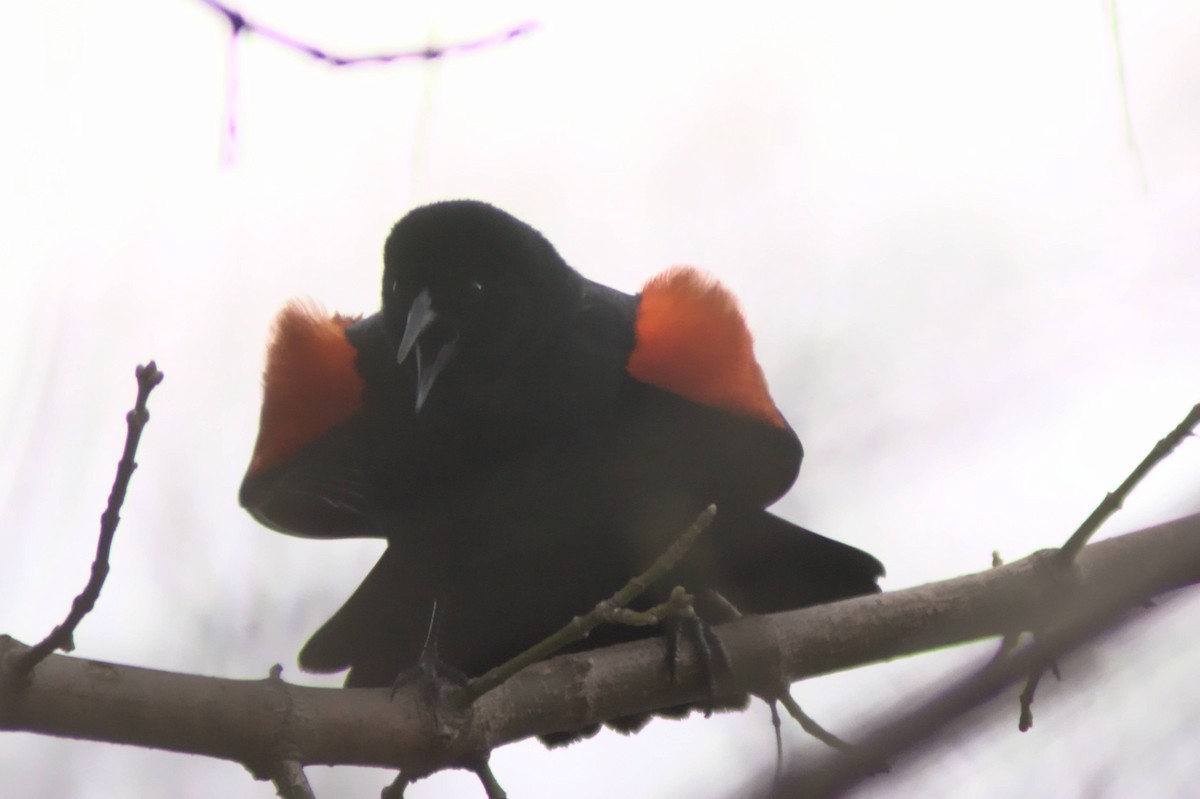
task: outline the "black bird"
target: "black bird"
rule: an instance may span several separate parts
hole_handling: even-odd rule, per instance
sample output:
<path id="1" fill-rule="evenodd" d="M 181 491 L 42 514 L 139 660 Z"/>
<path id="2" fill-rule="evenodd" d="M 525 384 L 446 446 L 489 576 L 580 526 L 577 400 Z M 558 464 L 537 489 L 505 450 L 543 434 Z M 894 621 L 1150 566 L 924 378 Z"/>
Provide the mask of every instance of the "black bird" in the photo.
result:
<path id="1" fill-rule="evenodd" d="M 725 621 L 724 611 L 703 592 L 714 590 L 747 613 L 770 613 L 876 591 L 882 565 L 868 554 L 791 524 L 763 510 L 793 484 L 802 458 L 801 444 L 772 401 L 735 298 L 719 284 L 691 268 L 671 268 L 632 296 L 596 283 L 573 271 L 540 232 L 482 201 L 452 201 L 420 207 L 398 221 L 385 245 L 382 311 L 357 321 L 293 303 L 280 314 L 268 356 L 260 433 L 239 498 L 257 520 L 279 531 L 310 537 L 380 536 L 389 540 L 385 554 L 342 608 L 312 637 L 299 656 L 302 667 L 321 673 L 349 669 L 349 686 L 387 686 L 421 654 L 433 603 L 441 607 L 440 658 L 470 676 L 500 664 L 613 592 L 652 562 L 710 502 L 719 505 L 716 520 L 678 567 L 643 599 L 648 606 L 679 583 L 699 596 L 697 610 L 709 622 Z M 576 648 L 592 648 L 656 634 L 652 629 L 612 626 L 598 629 Z M 642 719 L 625 719 L 616 726 L 636 729 Z"/>

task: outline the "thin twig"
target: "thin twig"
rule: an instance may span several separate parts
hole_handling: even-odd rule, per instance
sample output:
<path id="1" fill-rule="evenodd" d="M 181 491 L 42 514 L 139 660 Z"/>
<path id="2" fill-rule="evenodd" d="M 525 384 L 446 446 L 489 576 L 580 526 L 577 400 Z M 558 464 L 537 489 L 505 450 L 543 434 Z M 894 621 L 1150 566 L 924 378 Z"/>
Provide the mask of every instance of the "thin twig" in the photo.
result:
<path id="1" fill-rule="evenodd" d="M 773 789 L 778 787 L 783 773 L 783 756 L 782 723 L 778 708 L 778 702 L 775 698 L 767 701 L 770 712 L 775 744 L 775 767 L 773 781 Z"/>
<path id="2" fill-rule="evenodd" d="M 1148 184 L 1142 155 L 1134 133 L 1132 118 L 1129 103 L 1118 17 L 1117 0 L 1109 0 L 1109 19 L 1115 57 L 1115 69 L 1122 110 L 1127 145 L 1133 154 L 1138 173 L 1143 194 L 1148 193 Z"/>
<path id="3" fill-rule="evenodd" d="M 43 660 L 57 649 L 73 651 L 73 633 L 86 614 L 92 610 L 99 596 L 109 569 L 110 552 L 130 480 L 137 466 L 135 458 L 142 432 L 149 419 L 146 403 L 150 393 L 163 380 L 163 374 L 158 370 L 154 360 L 145 365 L 139 365 L 135 371 L 138 386 L 135 406 L 126 416 L 127 434 L 123 452 L 105 510 L 102 515 L 98 544 L 89 579 L 84 589 L 75 599 L 65 620 L 44 639 L 19 656 L 11 666 L 17 676 L 26 676 Z"/>
<path id="4" fill-rule="evenodd" d="M 382 64 L 405 60 L 434 60 L 451 54 L 472 51 L 503 43 L 536 30 L 536 23 L 525 22 L 496 33 L 475 39 L 441 46 L 429 46 L 419 49 L 396 51 L 360 56 L 337 55 L 318 47 L 304 42 L 270 27 L 248 19 L 240 12 L 231 8 L 218 0 L 199 0 L 225 17 L 229 24 L 234 39 L 246 32 L 255 33 L 284 47 L 304 54 L 335 67 L 352 66 L 369 63 Z"/>
<path id="5" fill-rule="evenodd" d="M 1037 671 L 1047 658 L 1054 659 L 1095 644 L 1138 619 L 1138 615 L 1127 612 L 1157 579 L 1149 571 L 1128 575 L 1126 585 L 1111 579 L 1111 593 L 1097 602 L 1079 602 L 1060 616 L 1052 631 L 1003 662 L 987 662 L 971 675 L 948 687 L 934 698 L 878 725 L 864 736 L 861 749 L 872 757 L 894 760 L 905 752 L 927 746 L 951 724 L 1019 682 L 1021 675 Z M 824 766 L 786 775 L 781 787 L 772 792 L 771 797 L 802 797 L 809 799 L 847 795 L 853 787 L 870 774 L 849 758 L 829 760 Z M 1197 549 L 1193 546 L 1184 558 L 1194 563 Z"/>
<path id="6" fill-rule="evenodd" d="M 273 770 L 272 780 L 278 795 L 282 799 L 316 799 L 299 760 L 280 760 Z"/>
<path id="7" fill-rule="evenodd" d="M 1016 650 L 1021 640 L 1023 632 L 1009 632 L 1003 636 L 997 650 L 993 656 L 992 661 L 998 661 L 1003 660 Z"/>
<path id="8" fill-rule="evenodd" d="M 1039 664 L 1029 675 L 1019 698 L 1020 706 L 1020 713 L 1018 727 L 1021 732 L 1025 732 L 1032 728 L 1033 722 L 1032 705 L 1034 701 L 1037 687 L 1044 672 L 1044 668 Z"/>
<path id="9" fill-rule="evenodd" d="M 665 601 L 644 611 L 637 611 L 615 605 L 611 599 L 597 605 L 593 610 L 599 624 L 616 624 L 628 626 L 653 626 L 671 618 L 698 619 L 693 606 L 694 597 L 681 586 L 675 586 Z"/>
<path id="10" fill-rule="evenodd" d="M 855 747 L 824 728 L 811 717 L 804 712 L 789 692 L 785 691 L 779 694 L 777 698 L 794 720 L 798 722 L 802 729 L 810 735 L 833 749 L 844 752 L 855 752 Z"/>
<path id="11" fill-rule="evenodd" d="M 1174 430 L 1157 442 L 1150 452 L 1127 477 L 1115 491 L 1108 493 L 1104 499 L 1072 535 L 1057 553 L 1061 565 L 1070 565 L 1091 537 L 1109 517 L 1119 510 L 1133 489 L 1156 465 L 1167 457 L 1184 439 L 1192 434 L 1192 430 L 1200 421 L 1200 404 L 1196 404 Z M 1019 730 L 1026 733 L 1033 725 L 1032 705 L 1038 685 L 1047 664 L 1060 679 L 1057 664 L 1052 662 L 1038 662 L 1028 676 L 1020 697 Z M 1019 638 L 1019 633 L 1009 633 L 1005 637 L 993 661 L 997 661 L 1007 656 L 1016 645 Z M 1031 647 L 1037 648 L 1036 634 Z"/>
<path id="12" fill-rule="evenodd" d="M 476 764 L 471 769 L 479 779 L 485 790 L 487 799 L 507 799 L 507 795 L 491 770 L 489 765 L 486 759 Z"/>
<path id="13" fill-rule="evenodd" d="M 527 666 L 544 659 L 568 645 L 584 638 L 598 625 L 616 617 L 618 609 L 622 609 L 637 598 L 651 585 L 660 579 L 682 559 L 702 532 L 710 525 L 717 512 L 716 505 L 710 505 L 701 512 L 684 533 L 643 572 L 630 580 L 611 597 L 598 603 L 588 614 L 576 617 L 553 634 L 506 662 L 479 677 L 469 680 L 465 689 L 465 699 L 469 703 L 497 687 L 511 676 Z M 663 604 L 670 604 L 679 592 L 672 592 L 672 599 Z M 635 614 L 625 623 L 633 623 Z"/>
<path id="14" fill-rule="evenodd" d="M 1144 597 L 1162 590 L 1164 576 L 1195 570 L 1200 562 L 1200 539 L 1190 534 L 1176 538 L 1176 545 L 1156 556 L 1153 561 L 1114 562 L 1112 572 L 1091 576 L 1094 583 L 1083 596 L 1070 597 L 1070 604 L 1055 609 L 1053 617 L 1041 626 L 1048 631 L 1004 661 L 990 660 L 969 676 L 945 688 L 937 697 L 880 723 L 861 737 L 860 751 L 870 758 L 894 761 L 903 753 L 928 747 L 951 724 L 1018 683 L 1023 675 L 1043 672 L 1047 663 L 1097 642 L 1144 617 L 1129 611 L 1138 607 Z M 808 799 L 845 796 L 869 774 L 855 759 L 835 756 L 820 766 L 786 774 L 781 785 L 772 792 L 771 797 L 804 797 Z M 1110 544 L 1107 540 L 1088 548 L 1085 556 L 1098 551 Z"/>
<path id="15" fill-rule="evenodd" d="M 1115 491 L 1108 494 L 1104 499 L 1069 539 L 1060 550 L 1060 558 L 1067 563 L 1071 562 L 1090 538 L 1109 517 L 1119 509 L 1132 490 L 1145 475 L 1172 452 L 1184 439 L 1192 434 L 1192 430 L 1200 421 L 1200 403 L 1198 403 L 1172 432 L 1155 444 L 1152 450 Z"/>
<path id="16" fill-rule="evenodd" d="M 402 771 L 397 776 L 393 782 L 382 790 L 380 795 L 380 799 L 403 799 L 407 788 L 411 781 Z"/>
<path id="17" fill-rule="evenodd" d="M 784 691 L 778 696 L 778 700 L 805 732 L 835 750 L 844 754 L 847 758 L 857 760 L 866 774 L 881 774 L 890 772 L 890 766 L 886 761 L 876 758 L 865 750 L 847 742 L 824 728 L 814 719 L 805 713 L 788 691 Z M 782 774 L 777 767 L 774 783 L 777 790 L 782 778 Z"/>
<path id="18" fill-rule="evenodd" d="M 238 43 L 244 33 L 254 33 L 283 47 L 304 54 L 331 67 L 345 67 L 366 64 L 387 64 L 399 61 L 432 61 L 450 55 L 482 49 L 501 44 L 536 30 L 537 24 L 529 20 L 504 30 L 475 39 L 444 45 L 358 56 L 337 55 L 246 17 L 240 12 L 217 0 L 199 0 L 223 16 L 229 25 L 229 37 L 226 56 L 226 81 L 225 120 L 221 148 L 221 161 L 224 166 L 233 165 L 237 145 Z"/>

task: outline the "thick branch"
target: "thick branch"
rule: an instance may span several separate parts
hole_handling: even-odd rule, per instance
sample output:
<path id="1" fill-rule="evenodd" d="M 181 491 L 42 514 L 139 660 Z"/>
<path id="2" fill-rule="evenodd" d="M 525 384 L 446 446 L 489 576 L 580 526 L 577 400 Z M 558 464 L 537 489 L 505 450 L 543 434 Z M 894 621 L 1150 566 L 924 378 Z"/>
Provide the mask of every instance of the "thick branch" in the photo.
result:
<path id="1" fill-rule="evenodd" d="M 20 691 L 10 679 L 0 679 L 0 727 L 197 753 L 246 763 L 273 762 L 285 737 L 290 758 L 301 764 L 347 764 L 392 767 L 425 774 L 439 767 L 470 766 L 484 750 L 537 734 L 578 728 L 608 718 L 704 700 L 707 685 L 694 658 L 684 654 L 678 683 L 672 683 L 663 667 L 663 644 L 655 639 L 559 657 L 530 666 L 471 706 L 452 735 L 440 737 L 417 685 L 401 691 L 392 703 L 387 689 L 333 689 L 292 686 L 277 680 L 241 681 L 183 675 L 51 655 Z M 1009 565 L 953 580 L 765 617 L 751 617 L 717 628 L 745 690 L 776 691 L 778 675 L 794 680 L 1039 625 L 1062 591 L 1063 577 L 1052 552 L 1043 552 Z M 1068 587 L 1073 602 L 1096 603 L 1123 574 L 1150 575 L 1143 592 L 1148 596 L 1200 581 L 1200 515 L 1090 545 L 1081 552 Z M 0 665 L 25 645 L 0 636 Z"/>

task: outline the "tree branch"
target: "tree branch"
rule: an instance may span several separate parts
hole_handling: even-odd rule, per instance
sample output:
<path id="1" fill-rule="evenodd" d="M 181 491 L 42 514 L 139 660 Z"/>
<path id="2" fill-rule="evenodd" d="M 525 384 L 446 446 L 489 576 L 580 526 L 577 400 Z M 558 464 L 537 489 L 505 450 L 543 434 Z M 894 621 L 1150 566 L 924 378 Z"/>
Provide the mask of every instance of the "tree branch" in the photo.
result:
<path id="1" fill-rule="evenodd" d="M 648 640 L 554 658 L 526 668 L 453 719 L 449 733 L 439 735 L 427 703 L 419 696 L 420 686 L 406 687 L 390 702 L 388 689 L 337 689 L 294 686 L 278 680 L 240 681 L 171 673 L 52 655 L 18 691 L 7 654 L 26 650 L 23 644 L 0 636 L 0 728 L 130 744 L 205 755 L 246 763 L 278 763 L 281 741 L 286 741 L 288 758 L 300 764 L 350 764 L 404 769 L 407 773 L 426 774 L 447 767 L 475 768 L 483 751 L 537 734 L 574 729 L 603 720 L 706 699 L 707 685 L 696 657 L 683 653 L 676 683 L 664 672 L 662 641 Z M 1066 600 L 1073 606 L 1102 605 L 1123 575 L 1136 574 L 1145 579 L 1123 607 L 1136 609 L 1149 596 L 1200 581 L 1200 519 L 1198 515 L 1090 545 L 1081 551 L 1066 591 L 1055 551 L 1039 552 L 1015 563 L 943 582 L 763 617 L 750 617 L 717 628 L 740 682 L 735 691 L 777 692 L 780 676 L 790 681 L 1044 624 L 1047 614 Z"/>
<path id="2" fill-rule="evenodd" d="M 434 60 L 453 53 L 466 52 L 493 46 L 532 32 L 537 26 L 531 22 L 525 22 L 496 33 L 476 39 L 435 47 L 395 51 L 358 56 L 337 55 L 311 44 L 299 40 L 272 27 L 249 19 L 240 12 L 217 0 L 199 0 L 226 18 L 231 30 L 231 35 L 234 39 L 245 33 L 255 33 L 284 47 L 301 53 L 335 67 L 353 66 L 368 63 L 383 64 L 405 60 Z"/>
<path id="3" fill-rule="evenodd" d="M 1167 585 L 1200 582 L 1200 515 L 1087 547 L 1080 553 L 1081 566 L 1091 553 L 1110 543 L 1117 562 L 1085 565 L 1078 582 L 1070 587 L 1040 621 L 1041 632 L 1036 640 L 1002 661 L 990 658 L 966 677 L 956 681 L 931 700 L 875 724 L 862 737 L 853 756 L 827 760 L 821 766 L 788 773 L 769 794 L 773 797 L 803 797 L 807 799 L 841 796 L 868 776 L 870 763 L 894 759 L 906 752 L 925 746 L 948 725 L 1014 685 L 1031 672 L 1040 675 L 1044 664 L 1100 639 L 1141 618 L 1146 599 L 1161 592 Z M 1142 535 L 1159 533 L 1175 536 L 1175 543 L 1146 557 L 1129 548 L 1130 559 L 1122 563 L 1120 554 L 1125 544 Z M 751 791 L 741 791 L 739 796 L 752 795 Z"/>
<path id="4" fill-rule="evenodd" d="M 676 540 L 644 571 L 631 579 L 612 596 L 600 602 L 587 614 L 576 617 L 545 639 L 481 676 L 470 680 L 465 689 L 467 701 L 472 701 L 494 689 L 521 669 L 546 658 L 572 643 L 587 637 L 593 629 L 603 623 L 649 624 L 658 623 L 659 619 L 637 621 L 637 613 L 626 617 L 619 612 L 672 569 L 685 556 L 701 533 L 710 525 L 717 512 L 716 505 L 709 505 Z M 678 603 L 678 592 L 673 592 L 672 597 Z"/>
<path id="5" fill-rule="evenodd" d="M 1198 403 L 1168 435 L 1159 440 L 1138 466 L 1132 471 L 1115 491 L 1108 493 L 1097 507 L 1072 535 L 1060 550 L 1060 556 L 1065 562 L 1073 559 L 1091 537 L 1110 516 L 1122 507 L 1125 500 L 1140 481 L 1159 463 L 1171 454 L 1182 441 L 1192 435 L 1193 428 L 1200 423 L 1200 403 Z"/>
<path id="6" fill-rule="evenodd" d="M 495 33 L 478 38 L 444 45 L 352 56 L 336 54 L 296 38 L 268 25 L 252 20 L 220 0 L 198 0 L 224 17 L 229 27 L 229 40 L 226 53 L 226 83 L 225 138 L 223 144 L 223 164 L 232 164 L 237 135 L 236 99 L 238 92 L 238 42 L 247 33 L 257 34 L 282 47 L 300 53 L 329 66 L 337 68 L 371 64 L 389 64 L 397 62 L 432 61 L 448 56 L 492 47 L 530 33 L 536 29 L 536 23 L 524 22 Z"/>
<path id="7" fill-rule="evenodd" d="M 149 419 L 146 403 L 152 390 L 162 382 L 163 376 L 152 359 L 148 364 L 138 366 L 135 371 L 138 389 L 134 408 L 126 415 L 127 435 L 122 455 L 118 463 L 113 485 L 101 521 L 96 553 L 85 588 L 74 600 L 66 619 L 51 631 L 42 641 L 23 652 L 8 665 L 14 675 L 26 676 L 43 660 L 55 650 L 73 651 L 73 635 L 80 622 L 95 606 L 108 573 L 110 553 L 130 480 L 137 467 L 135 459 L 142 432 Z"/>
<path id="8" fill-rule="evenodd" d="M 1115 490 L 1108 493 L 1105 497 L 1058 551 L 1058 559 L 1063 568 L 1069 568 L 1070 564 L 1099 528 L 1119 509 L 1135 487 L 1152 469 L 1171 454 L 1192 432 L 1193 428 L 1200 422 L 1200 404 L 1196 404 L 1179 424 L 1168 434 L 1157 442 L 1148 454 Z M 1038 685 L 1047 666 L 1058 677 L 1057 665 L 1051 656 L 1029 659 L 1033 665 L 1019 698 L 1020 710 L 1017 728 L 1024 733 L 1033 727 L 1032 706 Z M 994 659 L 999 660 L 1009 655 L 1019 642 L 1021 630 L 1007 632 Z M 1037 628 L 1024 628 L 1033 633 L 1031 648 L 1036 647 L 1041 630 Z M 993 553 L 994 562 L 998 560 L 998 553 Z"/>

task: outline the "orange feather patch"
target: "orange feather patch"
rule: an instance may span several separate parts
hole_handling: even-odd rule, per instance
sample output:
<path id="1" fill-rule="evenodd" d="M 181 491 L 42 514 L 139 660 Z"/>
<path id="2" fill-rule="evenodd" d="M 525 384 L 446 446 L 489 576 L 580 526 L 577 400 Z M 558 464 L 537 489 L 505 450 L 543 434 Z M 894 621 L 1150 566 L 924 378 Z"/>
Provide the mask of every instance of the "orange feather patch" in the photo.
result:
<path id="1" fill-rule="evenodd" d="M 359 408 L 364 384 L 354 366 L 356 351 L 345 335 L 345 329 L 360 318 L 327 313 L 315 304 L 293 301 L 283 308 L 274 322 L 264 375 L 264 393 L 259 432 L 248 474 L 255 474 L 277 465 L 343 421 Z"/>
<path id="2" fill-rule="evenodd" d="M 753 340 L 734 296 L 718 282 L 691 267 L 674 267 L 651 279 L 644 287 L 637 314 L 635 346 L 626 369 L 632 377 L 705 405 L 761 420 L 781 428 L 787 426 L 770 396 L 764 375 L 753 354 Z"/>

